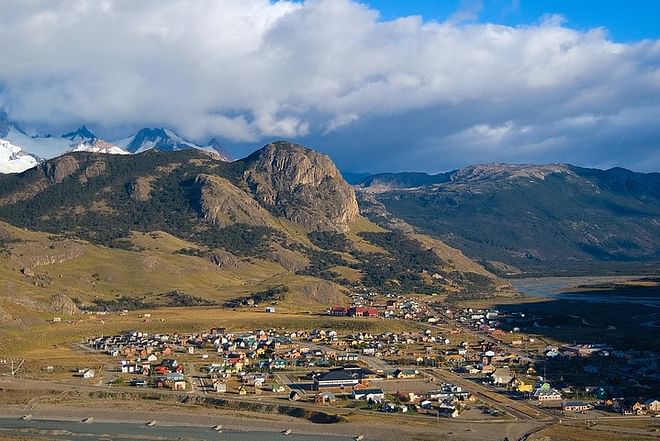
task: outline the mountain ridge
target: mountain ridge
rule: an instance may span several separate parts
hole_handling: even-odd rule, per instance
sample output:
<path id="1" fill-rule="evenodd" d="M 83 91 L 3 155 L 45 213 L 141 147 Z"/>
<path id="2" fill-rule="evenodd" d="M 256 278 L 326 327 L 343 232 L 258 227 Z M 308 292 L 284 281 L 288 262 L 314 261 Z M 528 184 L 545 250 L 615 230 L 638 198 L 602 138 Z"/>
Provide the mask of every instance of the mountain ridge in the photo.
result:
<path id="1" fill-rule="evenodd" d="M 543 273 L 544 267 L 550 270 L 563 267 L 565 271 L 580 264 L 603 268 L 617 262 L 659 262 L 660 256 L 660 173 L 639 173 L 617 167 L 606 170 L 579 167 L 567 164 L 527 165 L 514 164 L 486 164 L 470 166 L 449 172 L 438 182 L 423 185 L 429 174 L 408 182 L 396 175 L 378 175 L 376 179 L 365 179 L 354 187 L 360 192 L 373 194 L 388 214 L 402 219 L 419 231 L 440 239 L 488 266 L 519 268 L 523 272 Z"/>
<path id="2" fill-rule="evenodd" d="M 14 146 L 12 153 L 8 153 L 9 147 L 5 147 L 5 151 L 0 156 L 0 173 L 14 173 L 21 172 L 35 165 L 32 161 L 16 161 L 9 157 L 14 153 L 15 147 L 20 149 L 21 154 L 29 156 L 40 162 L 45 159 L 51 159 L 72 151 L 87 151 L 97 153 L 114 154 L 139 153 L 152 148 L 156 148 L 163 151 L 171 151 L 194 148 L 214 155 L 218 160 L 227 161 L 234 160 L 217 138 L 211 138 L 206 145 L 200 145 L 189 141 L 180 136 L 170 129 L 165 127 L 153 128 L 146 127 L 138 130 L 135 134 L 125 138 L 107 141 L 100 138 L 84 125 L 59 137 L 34 135 L 30 136 L 11 120 L 6 112 L 0 109 L 0 139 Z"/>
<path id="3" fill-rule="evenodd" d="M 248 159 L 231 162 L 218 161 L 196 149 L 167 152 L 151 150 L 135 155 L 106 155 L 88 152 L 72 152 L 44 162 L 20 174 L 0 175 L 0 289 L 4 294 L 0 307 L 12 318 L 4 322 L 11 330 L 48 320 L 64 306 L 89 311 L 117 311 L 181 306 L 251 308 L 276 305 L 278 312 L 321 312 L 333 305 L 351 303 L 351 292 L 376 292 L 399 295 L 424 294 L 477 297 L 509 294 L 511 288 L 461 253 L 434 239 L 380 228 L 355 212 L 355 195 L 328 157 L 300 146 L 280 142 L 267 145 Z M 244 299 L 260 299 L 252 306 L 243 306 Z M 272 292 L 281 293 L 272 299 L 267 294 Z"/>

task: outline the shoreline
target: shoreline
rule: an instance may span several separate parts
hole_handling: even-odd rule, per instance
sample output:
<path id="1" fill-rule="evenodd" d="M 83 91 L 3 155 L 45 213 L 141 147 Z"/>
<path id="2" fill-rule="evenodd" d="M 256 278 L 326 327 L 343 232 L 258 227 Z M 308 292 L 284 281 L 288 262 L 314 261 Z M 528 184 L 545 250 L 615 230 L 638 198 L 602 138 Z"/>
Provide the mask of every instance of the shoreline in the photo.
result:
<path id="1" fill-rule="evenodd" d="M 119 409 L 92 405 L 84 407 L 47 404 L 40 404 L 34 409 L 26 409 L 25 405 L 0 405 L 0 424 L 5 419 L 16 419 L 28 414 L 32 415 L 33 420 L 41 420 L 66 423 L 79 422 L 84 418 L 91 417 L 98 423 L 134 424 L 139 425 L 155 419 L 160 427 L 175 427 L 210 428 L 220 423 L 227 432 L 255 433 L 259 432 L 276 434 L 290 428 L 293 434 L 314 437 L 331 437 L 340 440 L 362 434 L 369 440 L 396 441 L 403 439 L 429 440 L 434 439 L 471 440 L 476 438 L 486 440 L 500 440 L 507 436 L 523 434 L 538 425 L 520 421 L 503 424 L 499 423 L 477 423 L 469 424 L 458 421 L 444 420 L 436 424 L 430 420 L 427 424 L 407 424 L 399 422 L 395 424 L 385 422 L 353 421 L 331 424 L 319 424 L 305 421 L 292 417 L 261 414 L 245 414 L 213 411 L 213 409 L 197 409 L 193 412 L 187 409 L 138 410 L 126 405 Z"/>

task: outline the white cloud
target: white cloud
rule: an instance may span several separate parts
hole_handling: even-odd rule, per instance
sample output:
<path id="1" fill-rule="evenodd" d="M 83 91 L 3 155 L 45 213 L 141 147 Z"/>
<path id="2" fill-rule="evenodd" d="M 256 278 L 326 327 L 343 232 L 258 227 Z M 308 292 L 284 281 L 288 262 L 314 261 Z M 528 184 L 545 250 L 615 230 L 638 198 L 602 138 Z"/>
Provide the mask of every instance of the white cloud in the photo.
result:
<path id="1" fill-rule="evenodd" d="M 638 110 L 660 107 L 660 42 L 651 40 L 625 44 L 612 42 L 603 28 L 582 32 L 567 28 L 559 16 L 546 17 L 534 25 L 518 27 L 471 23 L 479 12 L 479 1 L 467 2 L 460 15 L 445 22 L 425 21 L 416 16 L 381 22 L 378 12 L 352 0 L 269 1 L 265 0 L 103 0 L 48 0 L 28 2 L 0 1 L 0 100 L 23 125 L 66 128 L 82 122 L 114 130 L 125 126 L 163 124 L 192 137 L 222 136 L 230 141 L 255 143 L 275 137 L 303 138 L 329 150 L 341 160 L 343 149 L 329 144 L 347 134 L 361 134 L 361 150 L 366 157 L 378 149 L 408 147 L 408 161 L 386 162 L 387 154 L 372 163 L 375 167 L 415 167 L 414 161 L 425 151 L 445 152 L 448 147 L 508 159 L 530 152 L 529 146 L 541 146 L 548 151 L 564 148 L 585 149 L 584 144 L 608 132 L 613 137 L 633 127 L 655 133 Z M 638 154 L 649 154 L 657 146 L 646 137 Z M 345 162 L 357 159 L 355 149 L 346 144 Z M 381 142 L 379 130 L 392 134 L 388 142 Z M 462 162 L 480 161 L 478 154 Z M 614 121 L 610 128 L 602 121 Z"/>

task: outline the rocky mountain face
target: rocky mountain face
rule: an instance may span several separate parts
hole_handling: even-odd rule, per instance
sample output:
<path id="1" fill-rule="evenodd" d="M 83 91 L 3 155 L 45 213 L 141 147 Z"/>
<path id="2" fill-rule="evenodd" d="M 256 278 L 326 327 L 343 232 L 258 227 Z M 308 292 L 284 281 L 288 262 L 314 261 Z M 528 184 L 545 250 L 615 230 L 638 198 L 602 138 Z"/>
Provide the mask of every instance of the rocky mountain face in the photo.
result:
<path id="1" fill-rule="evenodd" d="M 175 191 L 188 208 L 216 225 L 225 226 L 239 223 L 266 226 L 272 224 L 277 216 L 313 230 L 346 230 L 359 214 L 353 189 L 344 181 L 332 161 L 326 156 L 297 145 L 281 142 L 267 145 L 249 157 L 232 163 L 218 163 L 203 152 L 183 150 L 172 155 L 165 155 L 153 152 L 133 160 L 75 152 L 47 161 L 22 175 L 0 181 L 5 190 L 0 197 L 6 207 L 20 200 L 26 204 L 16 210 L 24 209 L 26 219 L 33 206 L 24 201 L 26 194 L 56 211 L 62 212 L 88 202 L 104 200 L 119 210 L 125 194 L 137 202 L 152 203 L 166 191 Z M 83 197 L 84 201 L 64 193 L 48 204 L 49 196 L 64 191 L 64 187 Z M 127 177 L 120 175 L 124 168 L 130 173 Z M 96 182 L 107 186 L 97 189 Z M 176 176 L 179 180 L 170 182 Z"/>
<path id="2" fill-rule="evenodd" d="M 245 168 L 242 176 L 247 188 L 262 205 L 268 207 L 274 212 L 294 222 L 310 228 L 322 230 L 335 229 L 347 231 L 350 224 L 357 219 L 359 212 L 353 189 L 346 184 L 333 162 L 327 156 L 300 146 L 284 142 L 277 142 L 266 146 L 244 160 Z"/>
<path id="3" fill-rule="evenodd" d="M 380 175 L 363 180 L 357 187 L 359 192 L 371 194 L 384 208 L 380 216 L 391 215 L 402 219 L 420 231 L 441 239 L 465 252 L 475 259 L 515 273 L 515 268 L 540 273 L 557 269 L 578 269 L 581 265 L 605 268 L 609 265 L 637 262 L 645 265 L 660 261 L 660 173 L 641 174 L 622 169 L 599 170 L 582 168 L 561 164 L 536 166 L 525 165 L 488 164 L 473 166 L 436 176 Z"/>

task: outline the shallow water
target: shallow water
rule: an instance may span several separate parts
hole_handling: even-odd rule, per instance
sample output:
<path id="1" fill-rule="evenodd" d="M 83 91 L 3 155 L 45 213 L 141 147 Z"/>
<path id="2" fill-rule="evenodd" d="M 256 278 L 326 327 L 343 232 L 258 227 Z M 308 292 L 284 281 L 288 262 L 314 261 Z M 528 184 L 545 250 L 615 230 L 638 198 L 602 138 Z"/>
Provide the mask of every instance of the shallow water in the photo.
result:
<path id="1" fill-rule="evenodd" d="M 510 280 L 514 287 L 520 292 L 532 297 L 545 297 L 553 299 L 580 301 L 599 303 L 629 303 L 645 305 L 651 307 L 660 308 L 660 297 L 647 295 L 640 293 L 639 297 L 632 293 L 628 292 L 624 293 L 619 292 L 615 289 L 611 290 L 597 292 L 566 292 L 570 289 L 580 284 L 584 284 L 616 281 L 617 279 L 609 278 L 555 277 L 548 278 L 537 278 L 515 279 Z M 625 278 L 618 278 L 618 280 L 625 280 Z M 583 290 L 587 291 L 590 289 L 586 288 Z"/>
<path id="2" fill-rule="evenodd" d="M 14 434 L 19 434 L 26 438 L 35 437 L 46 437 L 50 439 L 79 441 L 100 440 L 106 441 L 165 440 L 218 440 L 241 441 L 344 441 L 352 438 L 332 436 L 292 434 L 287 436 L 276 432 L 253 432 L 225 431 L 218 433 L 209 427 L 189 426 L 171 426 L 157 425 L 149 428 L 145 424 L 96 422 L 88 424 L 70 421 L 40 420 L 36 419 L 25 421 L 18 418 L 0 418 L 0 435 L 9 433 Z"/>

